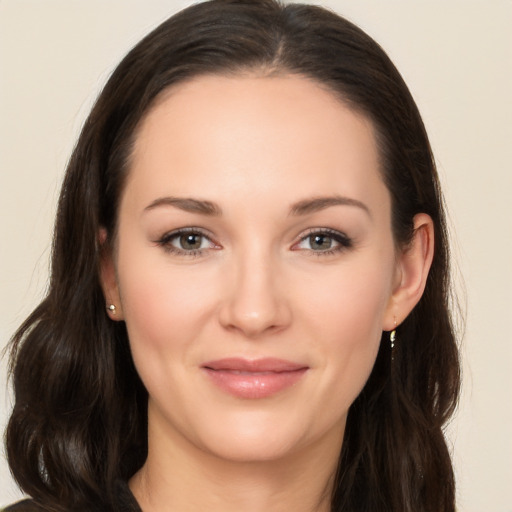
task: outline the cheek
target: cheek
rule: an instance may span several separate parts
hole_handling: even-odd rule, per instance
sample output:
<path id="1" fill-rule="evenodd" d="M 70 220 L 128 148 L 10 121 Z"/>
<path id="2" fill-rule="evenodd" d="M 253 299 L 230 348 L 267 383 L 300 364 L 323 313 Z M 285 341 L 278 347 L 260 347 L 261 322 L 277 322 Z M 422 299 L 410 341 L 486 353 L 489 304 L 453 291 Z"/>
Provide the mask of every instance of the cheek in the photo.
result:
<path id="1" fill-rule="evenodd" d="M 130 261 L 119 262 L 120 294 L 132 355 L 137 370 L 151 397 L 169 397 L 174 391 L 182 387 L 187 378 L 187 373 L 197 358 L 195 340 L 202 338 L 212 306 L 211 294 L 205 294 L 204 277 L 197 273 L 176 270 L 166 264 L 148 263 L 141 266 L 140 261 L 135 265 L 130 265 Z"/>
<path id="2" fill-rule="evenodd" d="M 326 329 L 338 334 L 340 339 L 350 344 L 367 337 L 373 338 L 382 331 L 383 319 L 391 296 L 392 286 L 392 262 L 387 264 L 377 260 L 367 264 L 355 265 L 349 265 L 345 268 L 333 270 L 320 281 L 310 283 L 309 292 L 302 288 L 303 302 L 307 304 L 304 314 L 311 318 L 313 322 L 317 321 L 319 331 Z"/>
<path id="3" fill-rule="evenodd" d="M 359 287 L 358 294 L 353 295 L 339 294 L 331 298 L 328 306 L 324 305 L 323 310 L 318 312 L 317 318 L 323 317 L 324 328 L 327 332 L 326 340 L 328 344 L 326 350 L 332 355 L 331 364 L 335 370 L 347 376 L 354 376 L 355 380 L 359 380 L 357 376 L 361 375 L 364 380 L 371 370 L 376 356 L 381 336 L 382 314 L 384 310 L 384 301 L 371 294 L 364 294 Z"/>
<path id="4" fill-rule="evenodd" d="M 118 260 L 118 272 L 120 284 L 120 298 L 130 341 L 135 356 L 139 350 L 143 356 L 145 351 L 176 351 L 197 336 L 203 325 L 203 320 L 212 309 L 215 286 L 215 281 L 203 271 L 186 265 L 182 268 L 169 265 L 165 255 L 154 256 L 154 251 L 138 251 L 125 248 L 122 259 Z M 210 283 L 208 287 L 203 286 L 206 281 Z"/>
<path id="5" fill-rule="evenodd" d="M 332 394 L 332 399 L 342 404 L 345 409 L 353 402 L 363 387 L 374 365 L 381 339 L 383 322 L 392 288 L 392 272 L 383 270 L 382 265 L 375 262 L 373 266 L 357 269 L 351 268 L 350 272 L 339 272 L 328 279 L 329 286 L 322 292 L 310 293 L 303 312 L 304 328 L 308 330 L 310 338 L 316 339 L 321 351 L 319 365 L 325 368 L 324 394 Z"/>

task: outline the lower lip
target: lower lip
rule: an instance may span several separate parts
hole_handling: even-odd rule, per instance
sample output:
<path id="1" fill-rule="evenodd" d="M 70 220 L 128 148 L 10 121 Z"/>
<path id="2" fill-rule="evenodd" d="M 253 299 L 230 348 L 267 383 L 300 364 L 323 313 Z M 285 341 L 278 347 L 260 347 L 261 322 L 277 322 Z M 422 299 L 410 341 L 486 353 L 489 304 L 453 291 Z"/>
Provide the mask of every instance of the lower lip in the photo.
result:
<path id="1" fill-rule="evenodd" d="M 266 398 L 278 393 L 294 385 L 303 377 L 308 368 L 303 368 L 291 371 L 273 372 L 240 372 L 229 370 L 213 370 L 209 368 L 202 368 L 217 387 L 232 395 L 240 398 L 251 399 Z"/>

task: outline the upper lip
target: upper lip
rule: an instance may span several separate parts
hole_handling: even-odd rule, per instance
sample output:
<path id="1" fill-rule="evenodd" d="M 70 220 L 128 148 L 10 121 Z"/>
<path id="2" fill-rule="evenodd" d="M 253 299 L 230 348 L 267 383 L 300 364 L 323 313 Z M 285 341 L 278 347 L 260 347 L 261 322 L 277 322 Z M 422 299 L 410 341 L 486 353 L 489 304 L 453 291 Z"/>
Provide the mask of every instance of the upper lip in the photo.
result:
<path id="1" fill-rule="evenodd" d="M 207 362 L 202 365 L 205 368 L 219 371 L 223 370 L 228 371 L 261 372 L 275 372 L 275 373 L 296 371 L 308 368 L 306 365 L 276 358 L 263 358 L 251 360 L 247 359 L 233 357 L 235 358 L 226 358 Z"/>

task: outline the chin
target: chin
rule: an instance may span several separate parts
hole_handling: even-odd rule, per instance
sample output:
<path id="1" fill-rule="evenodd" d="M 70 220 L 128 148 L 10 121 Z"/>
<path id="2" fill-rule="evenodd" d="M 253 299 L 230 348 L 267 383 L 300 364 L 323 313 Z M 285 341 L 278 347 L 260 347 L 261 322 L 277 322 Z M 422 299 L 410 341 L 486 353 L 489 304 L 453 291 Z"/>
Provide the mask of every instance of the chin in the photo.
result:
<path id="1" fill-rule="evenodd" d="M 291 413 L 274 415 L 259 411 L 245 412 L 241 414 L 235 415 L 215 425 L 210 422 L 207 429 L 202 429 L 198 434 L 199 446 L 213 455 L 223 459 L 235 462 L 266 462 L 286 459 L 307 449 L 308 446 L 314 446 L 317 441 L 331 433 L 328 425 L 316 425 Z M 344 428 L 338 423 L 333 431 L 337 431 L 341 440 Z"/>
<path id="2" fill-rule="evenodd" d="M 273 462 L 279 460 L 283 460 L 292 455 L 299 447 L 291 439 L 281 439 L 262 434 L 261 436 L 253 437 L 243 436 L 226 438 L 219 443 L 210 443 L 209 452 L 217 458 L 238 463 L 244 462 L 246 463 Z"/>

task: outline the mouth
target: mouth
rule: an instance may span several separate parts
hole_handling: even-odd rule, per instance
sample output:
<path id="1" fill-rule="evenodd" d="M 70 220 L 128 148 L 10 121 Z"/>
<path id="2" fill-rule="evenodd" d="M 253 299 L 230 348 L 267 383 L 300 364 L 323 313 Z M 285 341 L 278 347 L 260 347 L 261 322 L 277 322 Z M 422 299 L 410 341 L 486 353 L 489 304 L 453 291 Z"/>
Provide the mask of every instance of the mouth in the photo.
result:
<path id="1" fill-rule="evenodd" d="M 208 362 L 202 365 L 202 369 L 216 386 L 225 392 L 239 398 L 250 399 L 259 399 L 272 396 L 296 384 L 307 372 L 308 366 L 280 359 L 270 358 L 251 360 L 240 358 L 229 358 Z"/>

